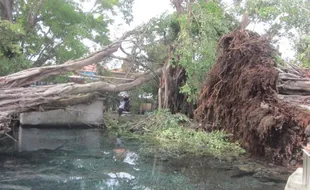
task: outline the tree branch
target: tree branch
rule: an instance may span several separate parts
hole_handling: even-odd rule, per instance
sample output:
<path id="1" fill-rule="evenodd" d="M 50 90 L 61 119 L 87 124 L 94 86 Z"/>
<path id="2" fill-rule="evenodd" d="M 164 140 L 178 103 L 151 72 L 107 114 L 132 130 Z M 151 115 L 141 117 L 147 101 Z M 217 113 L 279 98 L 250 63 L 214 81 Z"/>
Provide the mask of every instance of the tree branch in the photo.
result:
<path id="1" fill-rule="evenodd" d="M 4 16 L 4 19 L 9 20 L 7 21 L 13 22 L 13 0 L 0 0 L 0 7 L 2 10 L 0 11 L 2 15 L 3 18 Z"/>
<path id="2" fill-rule="evenodd" d="M 117 51 L 121 44 L 123 40 L 133 34 L 133 31 L 131 31 L 122 36 L 119 40 L 109 45 L 101 50 L 96 52 L 92 54 L 87 57 L 74 60 L 70 60 L 61 65 L 55 65 L 42 67 L 32 68 L 25 70 L 6 76 L 0 78 L 0 88 L 6 88 L 19 87 L 26 86 L 38 81 L 45 79 L 49 77 L 67 73 L 68 72 L 74 71 L 85 66 L 96 63 L 100 62 L 104 58 L 108 56 Z"/>
<path id="3" fill-rule="evenodd" d="M 156 77 L 153 73 L 148 72 L 141 75 L 133 81 L 127 83 L 117 84 L 110 84 L 102 81 L 85 84 L 81 84 L 69 83 L 53 85 L 41 86 L 30 87 L 24 88 L 0 89 L 0 131 L 8 131 L 7 123 L 9 120 L 11 114 L 14 114 L 28 111 L 33 109 L 41 105 L 49 105 L 57 101 L 63 100 L 64 98 L 68 99 L 74 95 L 78 95 L 87 93 L 106 92 L 117 92 L 131 90 Z M 161 67 L 160 69 L 156 70 L 156 74 L 160 74 L 162 71 Z"/>
<path id="4" fill-rule="evenodd" d="M 80 72 L 74 72 L 77 73 L 79 75 L 86 77 L 94 78 L 103 79 L 109 79 L 120 80 L 131 81 L 135 80 L 132 78 L 125 78 L 111 77 L 104 76 L 92 75 L 93 76 L 86 75 Z"/>
<path id="5" fill-rule="evenodd" d="M 28 16 L 27 20 L 28 26 L 27 24 L 27 29 L 31 29 L 35 26 L 37 22 L 37 18 L 39 13 L 39 11 L 42 7 L 45 0 L 39 0 L 39 2 L 34 6 L 32 10 L 30 10 Z"/>

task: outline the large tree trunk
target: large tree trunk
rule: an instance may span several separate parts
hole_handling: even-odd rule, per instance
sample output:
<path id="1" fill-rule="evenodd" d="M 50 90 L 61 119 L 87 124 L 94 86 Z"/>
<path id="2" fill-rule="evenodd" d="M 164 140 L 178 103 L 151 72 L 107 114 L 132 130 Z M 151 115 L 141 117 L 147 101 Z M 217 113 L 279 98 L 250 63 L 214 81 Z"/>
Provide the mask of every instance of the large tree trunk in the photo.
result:
<path id="1" fill-rule="evenodd" d="M 53 105 L 59 101 L 66 102 L 61 105 L 80 103 L 85 100 L 85 96 L 77 96 L 82 94 L 100 92 L 117 92 L 131 90 L 135 88 L 152 79 L 158 75 L 155 74 L 160 74 L 162 70 L 158 69 L 155 73 L 151 72 L 148 72 L 138 77 L 134 80 L 128 83 L 114 84 L 107 83 L 102 81 L 84 84 L 69 83 L 53 85 L 43 86 L 11 88 L 0 89 L 0 134 L 9 131 L 8 124 L 10 120 L 10 115 L 36 109 L 41 106 L 48 104 Z M 76 101 L 71 101 L 73 99 Z"/>
<path id="2" fill-rule="evenodd" d="M 279 74 L 279 75 L 278 86 L 277 84 L 279 94 L 290 95 L 310 95 L 310 73 L 306 70 L 302 70 L 299 68 L 293 65 L 287 65 L 286 69 L 285 67 L 278 68 Z"/>
<path id="3" fill-rule="evenodd" d="M 173 53 L 172 49 L 170 47 L 170 52 L 168 53 L 168 57 L 163 67 L 163 69 L 161 81 L 158 93 L 159 104 L 159 108 L 169 109 L 172 113 L 176 113 L 180 112 L 185 114 L 190 117 L 193 117 L 193 105 L 192 103 L 187 101 L 187 96 L 181 93 L 180 92 L 180 88 L 184 85 L 186 84 L 186 72 L 184 68 L 180 66 L 177 65 L 179 60 L 180 59 L 177 59 L 173 60 L 175 65 L 172 68 L 169 64 L 171 58 L 171 54 Z"/>
<path id="4" fill-rule="evenodd" d="M 55 65 L 42 67 L 38 67 L 32 68 L 15 73 L 6 76 L 0 77 L 0 88 L 6 88 L 21 87 L 26 86 L 38 81 L 45 79 L 49 77 L 67 73 L 81 68 L 85 66 L 100 62 L 105 58 L 109 56 L 118 50 L 123 40 L 132 34 L 132 32 L 128 32 L 122 37 L 117 41 L 109 45 L 101 50 L 94 53 L 85 58 L 74 60 L 70 60 L 60 65 Z"/>
<path id="5" fill-rule="evenodd" d="M 70 83 L 42 86 L 29 87 L 29 85 L 35 82 L 40 81 L 49 77 L 64 74 L 71 71 L 73 72 L 87 65 L 97 63 L 117 51 L 124 39 L 128 37 L 131 33 L 127 33 L 119 40 L 106 47 L 102 50 L 92 54 L 88 57 L 69 61 L 61 65 L 54 65 L 50 66 L 33 68 L 22 71 L 6 76 L 0 77 L 0 134 L 10 131 L 9 124 L 11 115 L 27 111 L 44 107 L 44 109 L 54 107 L 50 105 L 62 105 L 62 106 L 79 103 L 86 101 L 95 96 L 96 93 L 107 92 L 117 92 L 131 90 L 161 74 L 162 70 L 161 68 L 157 70 L 144 73 L 141 74 L 135 78 L 132 78 L 125 83 L 116 84 L 108 83 L 103 81 L 84 84 L 80 84 Z M 89 94 L 86 96 L 83 94 Z"/>

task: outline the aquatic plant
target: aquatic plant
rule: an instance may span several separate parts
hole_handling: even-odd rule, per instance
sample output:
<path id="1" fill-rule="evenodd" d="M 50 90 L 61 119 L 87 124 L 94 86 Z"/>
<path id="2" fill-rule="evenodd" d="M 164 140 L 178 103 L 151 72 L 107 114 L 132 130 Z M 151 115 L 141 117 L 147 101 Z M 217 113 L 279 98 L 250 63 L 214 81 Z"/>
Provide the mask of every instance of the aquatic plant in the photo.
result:
<path id="1" fill-rule="evenodd" d="M 145 118 L 132 122 L 127 122 L 121 123 L 110 125 L 110 129 L 112 128 L 117 129 L 116 133 L 120 133 L 128 138 L 133 138 L 138 139 L 144 142 L 145 145 L 142 150 L 149 153 L 152 152 L 158 152 L 162 157 L 177 156 L 181 156 L 189 154 L 200 156 L 205 155 L 221 158 L 229 156 L 238 156 L 245 152 L 240 146 L 238 142 L 229 142 L 227 138 L 231 135 L 219 130 L 211 132 L 207 132 L 197 128 L 197 124 L 181 113 L 173 114 L 166 110 L 159 110 L 148 114 Z"/>

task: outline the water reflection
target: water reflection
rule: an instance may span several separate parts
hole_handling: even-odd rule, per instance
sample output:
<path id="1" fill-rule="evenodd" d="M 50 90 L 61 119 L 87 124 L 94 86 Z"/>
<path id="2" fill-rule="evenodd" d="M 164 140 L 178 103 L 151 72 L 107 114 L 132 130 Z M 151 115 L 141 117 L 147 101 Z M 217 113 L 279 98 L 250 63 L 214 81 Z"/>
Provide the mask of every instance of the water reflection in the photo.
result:
<path id="1" fill-rule="evenodd" d="M 83 136 L 83 141 L 77 139 L 72 142 L 68 142 L 56 150 L 38 149 L 38 145 L 35 146 L 37 150 L 33 151 L 14 152 L 4 152 L 0 153 L 0 189 L 43 189 L 76 190 L 83 189 L 87 190 L 98 189 L 128 190 L 126 189 L 148 190 L 203 189 L 217 189 L 221 190 L 240 189 L 252 189 L 257 190 L 266 188 L 254 178 L 240 178 L 238 179 L 230 178 L 226 170 L 221 169 L 221 163 L 213 163 L 207 160 L 201 163 L 193 160 L 174 160 L 172 159 L 168 162 L 161 161 L 158 156 L 148 158 L 142 157 L 139 151 L 140 145 L 134 142 L 120 143 L 118 138 L 113 140 L 105 134 L 101 134 L 100 138 L 96 136 L 95 140 L 87 139 L 92 136 Z M 68 130 L 66 133 L 60 134 L 56 138 L 66 139 L 63 134 L 69 134 Z M 31 148 L 29 142 L 26 147 Z M 78 135 L 82 132 L 74 132 Z M 88 141 L 91 144 L 85 145 Z"/>

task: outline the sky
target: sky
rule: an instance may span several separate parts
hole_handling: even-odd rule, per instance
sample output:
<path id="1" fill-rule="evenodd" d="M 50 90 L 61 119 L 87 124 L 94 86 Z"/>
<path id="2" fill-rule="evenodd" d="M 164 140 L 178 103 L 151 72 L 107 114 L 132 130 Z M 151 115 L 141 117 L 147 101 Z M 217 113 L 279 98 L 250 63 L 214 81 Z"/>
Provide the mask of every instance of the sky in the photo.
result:
<path id="1" fill-rule="evenodd" d="M 122 36 L 125 32 L 129 31 L 142 24 L 148 22 L 151 18 L 157 17 L 166 12 L 173 12 L 174 10 L 169 0 L 135 0 L 133 6 L 132 15 L 133 13 L 133 20 L 129 25 L 124 22 L 121 17 L 115 17 L 113 25 L 109 26 L 111 40 L 117 39 Z M 89 51 L 92 52 L 100 50 L 100 46 L 88 40 L 82 41 L 89 47 Z M 87 12 L 87 11 L 91 10 L 94 4 L 94 0 L 88 0 L 80 4 L 83 6 L 83 10 Z M 120 67 L 122 62 L 118 60 L 114 60 L 106 65 L 109 69 Z M 114 54 L 120 56 L 124 55 L 120 50 Z"/>
<path id="2" fill-rule="evenodd" d="M 147 22 L 151 19 L 160 15 L 166 12 L 173 12 L 174 10 L 172 6 L 171 5 L 170 0 L 135 0 L 133 6 L 133 15 L 134 19 L 132 23 L 131 22 L 129 26 L 123 23 L 121 19 L 116 19 L 115 24 L 110 27 L 113 37 L 113 32 L 118 36 L 129 30 L 133 29 L 139 25 L 140 25 Z M 119 24 L 123 24 L 122 26 L 118 26 Z"/>
<path id="3" fill-rule="evenodd" d="M 109 26 L 110 32 L 110 36 L 112 40 L 122 36 L 125 32 L 130 30 L 141 24 L 148 22 L 151 18 L 159 16 L 166 12 L 170 13 L 175 10 L 171 4 L 170 0 L 135 0 L 133 6 L 133 14 L 132 12 L 134 18 L 133 22 L 128 25 L 119 17 L 116 17 L 113 25 Z M 281 38 L 279 41 L 279 50 L 282 54 L 282 57 L 286 59 L 294 59 L 295 54 L 288 38 Z M 247 29 L 253 30 L 263 35 L 265 26 L 261 24 L 250 24 Z M 83 3 L 83 8 L 86 10 L 90 10 L 93 5 L 94 0 L 88 0 Z M 96 45 L 89 42 L 84 42 L 92 49 L 91 51 L 99 50 L 100 47 L 96 46 Z M 227 6 L 232 4 L 232 0 L 225 0 Z"/>

